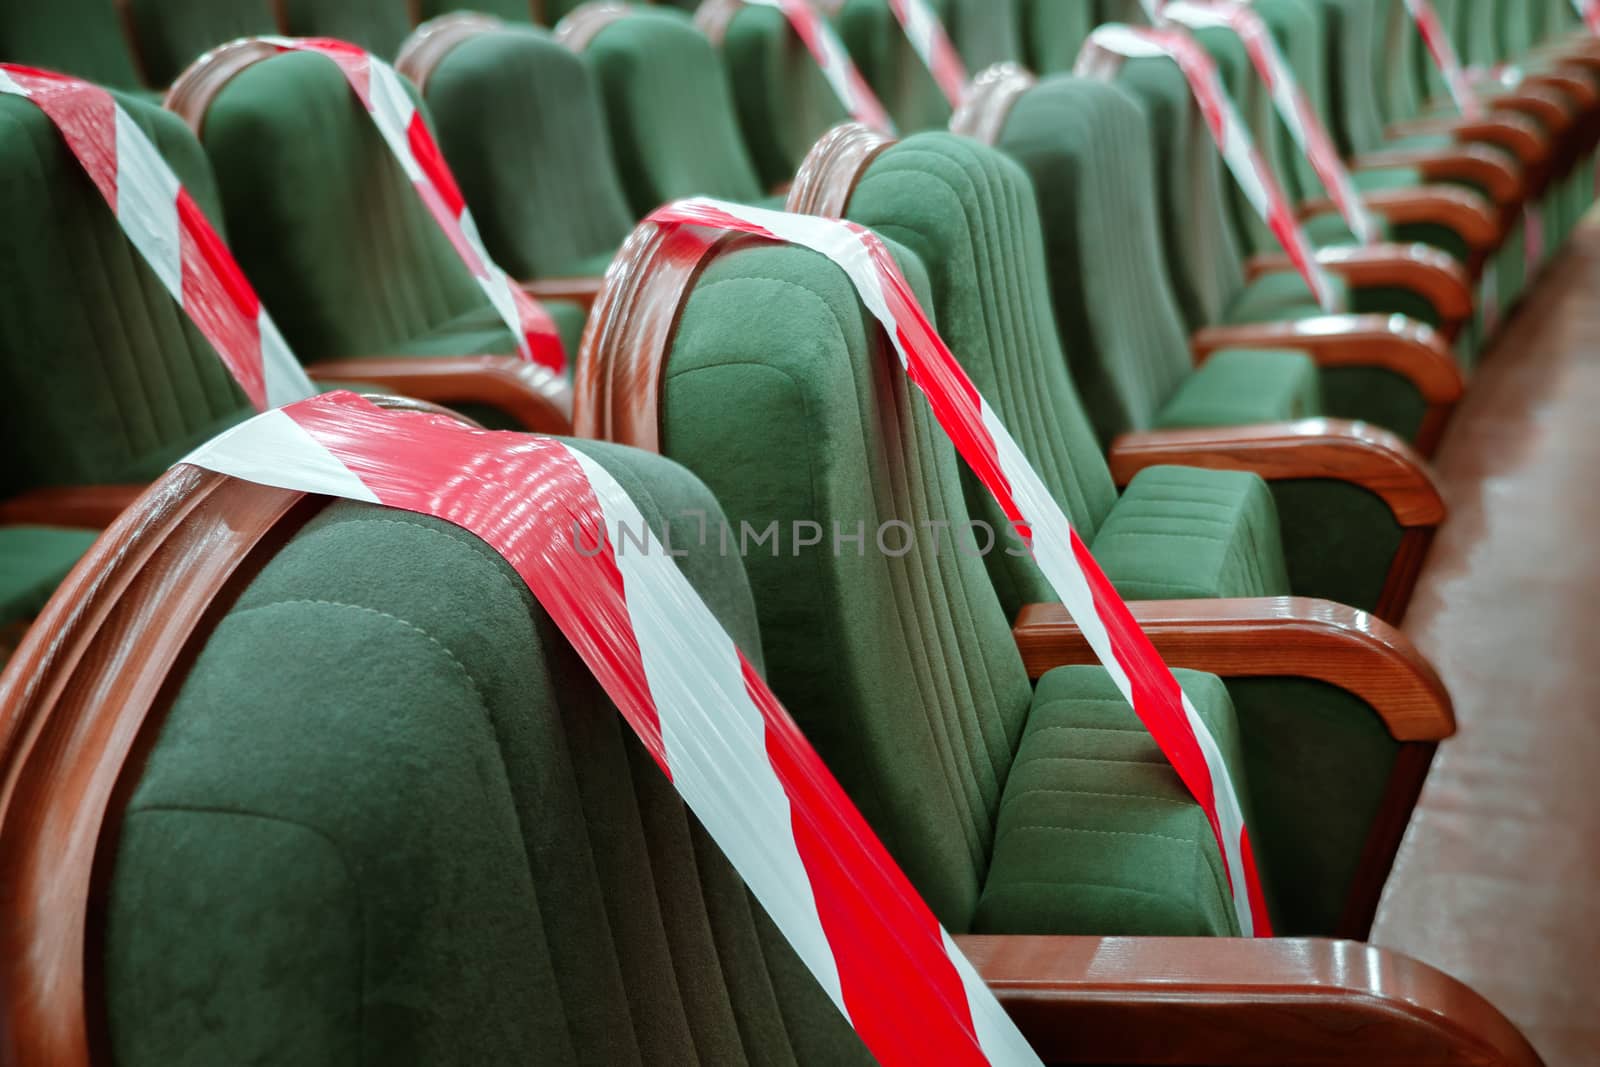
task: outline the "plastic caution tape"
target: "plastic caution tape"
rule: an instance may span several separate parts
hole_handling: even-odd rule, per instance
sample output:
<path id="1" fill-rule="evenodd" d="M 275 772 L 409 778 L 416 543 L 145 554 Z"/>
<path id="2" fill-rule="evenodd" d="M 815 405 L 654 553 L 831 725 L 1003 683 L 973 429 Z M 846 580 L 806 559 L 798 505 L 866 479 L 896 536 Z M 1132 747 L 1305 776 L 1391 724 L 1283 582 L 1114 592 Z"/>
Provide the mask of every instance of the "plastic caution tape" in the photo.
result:
<path id="1" fill-rule="evenodd" d="M 1582 18 L 1590 32 L 1596 35 L 1600 35 L 1600 0 L 1572 0 L 1573 7 Z"/>
<path id="2" fill-rule="evenodd" d="M 1250 6 L 1237 0 L 1219 0 L 1203 3 L 1181 0 L 1161 8 L 1160 16 L 1193 29 L 1212 25 L 1229 28 L 1241 39 L 1259 76 L 1268 89 L 1277 111 L 1302 154 L 1307 158 L 1357 241 L 1366 246 L 1381 241 L 1382 232 L 1363 202 L 1335 144 L 1303 89 L 1264 19 Z"/>
<path id="3" fill-rule="evenodd" d="M 1177 64 L 1187 80 L 1220 153 L 1255 211 L 1270 229 L 1323 310 L 1332 314 L 1343 310 L 1338 289 L 1322 264 L 1275 176 L 1258 150 L 1220 79 L 1211 57 L 1186 31 L 1179 28 L 1146 28 L 1111 23 L 1096 28 L 1085 42 L 1075 64 L 1075 75 L 1109 80 L 1126 58 L 1166 57 Z"/>
<path id="4" fill-rule="evenodd" d="M 843 107 L 854 120 L 882 133 L 893 135 L 895 130 L 891 119 L 856 67 L 834 29 L 811 5 L 809 0 L 744 0 L 749 4 L 776 8 L 781 11 L 816 62 Z"/>
<path id="5" fill-rule="evenodd" d="M 1241 930 L 1246 934 L 1269 935 L 1270 925 L 1237 792 L 1217 743 L 1173 675 L 1003 424 L 937 334 L 883 243 L 874 233 L 854 223 L 772 211 L 697 197 L 659 208 L 647 218 L 656 224 L 705 226 L 803 246 L 827 257 L 847 273 L 864 305 L 884 327 L 907 374 L 928 399 L 937 422 L 1031 548 L 1037 564 L 1103 665 L 1206 814 L 1221 849 Z"/>
<path id="6" fill-rule="evenodd" d="M 50 119 L 85 172 L 111 208 L 125 235 L 211 346 L 258 411 L 309 397 L 316 392 L 228 249 L 148 136 L 105 89 L 72 77 L 16 65 L 0 64 L 0 92 L 27 98 Z"/>
<path id="7" fill-rule="evenodd" d="M 1483 108 L 1451 40 L 1430 0 L 1405 0 L 1405 7 L 1421 35 L 1431 59 L 1443 78 L 1453 102 L 1464 117 L 1475 119 L 1482 116 Z"/>
<path id="8" fill-rule="evenodd" d="M 443 232 L 516 339 L 522 357 L 559 373 L 565 370 L 566 358 L 557 328 L 549 313 L 501 270 L 490 257 L 447 164 L 423 118 L 407 92 L 399 75 L 386 63 L 353 44 L 332 39 L 265 36 L 256 39 L 282 50 L 310 52 L 326 55 L 339 67 L 351 88 L 370 115 L 382 137 Z"/>
<path id="9" fill-rule="evenodd" d="M 368 502 L 433 516 L 473 532 L 511 565 L 562 632 L 813 975 L 880 1063 L 893 1067 L 929 1064 L 1035 1066 L 1041 1062 L 870 829 L 779 702 L 648 528 L 633 501 L 600 464 L 554 438 L 470 429 L 443 415 L 381 410 L 350 393 L 334 393 L 255 417 L 199 448 L 182 462 L 265 485 Z M 629 547 L 637 530 L 648 538 L 643 548 Z"/>
<path id="10" fill-rule="evenodd" d="M 936 13 L 928 5 L 927 0 L 888 0 L 888 5 L 911 45 L 930 73 L 953 109 L 959 107 L 965 95 L 968 79 L 964 64 Z"/>

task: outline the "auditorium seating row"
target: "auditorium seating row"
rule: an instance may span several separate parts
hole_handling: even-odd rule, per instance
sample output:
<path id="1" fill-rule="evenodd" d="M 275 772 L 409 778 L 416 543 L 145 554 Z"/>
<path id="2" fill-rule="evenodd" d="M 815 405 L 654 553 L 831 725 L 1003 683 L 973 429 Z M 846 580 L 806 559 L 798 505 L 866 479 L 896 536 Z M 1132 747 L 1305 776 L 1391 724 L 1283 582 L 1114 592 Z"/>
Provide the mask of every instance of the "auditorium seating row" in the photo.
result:
<path id="1" fill-rule="evenodd" d="M 950 0 L 935 4 L 974 80 L 952 109 L 883 0 L 822 4 L 897 132 L 852 123 L 779 7 L 728 0 L 671 6 L 423 0 L 58 0 L 0 8 L 0 61 L 58 70 L 109 87 L 217 229 L 314 382 L 445 406 L 485 427 L 559 434 L 623 484 L 657 532 L 683 544 L 687 514 L 720 530 L 780 530 L 773 545 L 730 555 L 702 536 L 677 563 L 765 677 L 934 913 L 967 949 L 1048 1063 L 1539 1062 L 1497 1009 L 1438 971 L 1362 944 L 1435 748 L 1455 730 L 1449 693 L 1403 631 L 1404 613 L 1445 506 L 1427 463 L 1481 359 L 1504 359 L 1495 334 L 1595 200 L 1600 52 L 1565 1 L 1465 0 L 1435 3 L 1489 110 L 1457 114 L 1401 0 L 1255 0 L 1384 233 L 1358 246 L 1231 30 L 1196 31 L 1336 281 L 1339 312 L 1321 305 L 1229 173 L 1179 67 L 1164 56 L 1128 59 L 1109 80 L 1070 73 L 1095 25 L 1147 21 L 1137 2 Z M 400 510 L 291 493 L 172 464 L 255 412 L 208 342 L 136 250 L 46 114 L 28 99 L 0 94 L 0 391 L 7 395 L 0 528 L 0 883 L 17 888 L 0 925 L 10 1040 L 107 1063 L 868 1063 L 866 1052 L 508 565 L 464 529 Z M 900 369 L 881 327 L 836 265 L 806 249 L 715 233 L 685 244 L 645 217 L 691 195 L 853 221 L 881 235 L 947 343 L 1177 674 L 1241 784 L 1277 938 L 1243 940 L 1212 828 L 1025 551 Z M 344 38 L 394 61 L 437 139 L 489 253 L 552 314 L 570 362 L 565 376 L 533 369 L 332 62 L 259 40 L 274 33 Z M 888 522 L 953 533 L 902 556 L 869 544 Z M 957 531 L 996 531 L 989 552 L 961 551 Z"/>

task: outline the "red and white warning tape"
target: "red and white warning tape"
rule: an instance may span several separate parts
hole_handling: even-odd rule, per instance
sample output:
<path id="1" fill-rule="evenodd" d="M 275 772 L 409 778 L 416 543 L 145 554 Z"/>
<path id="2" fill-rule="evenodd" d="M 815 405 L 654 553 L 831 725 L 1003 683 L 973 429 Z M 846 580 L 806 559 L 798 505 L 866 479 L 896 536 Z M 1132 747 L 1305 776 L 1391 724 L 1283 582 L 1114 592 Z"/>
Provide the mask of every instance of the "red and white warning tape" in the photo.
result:
<path id="1" fill-rule="evenodd" d="M 1127 58 L 1167 57 L 1179 66 L 1190 86 L 1206 124 L 1225 162 L 1256 212 L 1268 226 L 1323 310 L 1330 313 L 1343 311 L 1337 285 L 1316 256 L 1313 247 L 1285 194 L 1257 147 L 1219 77 L 1214 63 L 1205 49 L 1184 30 L 1177 28 L 1147 28 L 1108 23 L 1092 31 L 1074 65 L 1077 76 L 1111 79 Z"/>
<path id="2" fill-rule="evenodd" d="M 1582 18 L 1590 32 L 1596 35 L 1600 35 L 1600 0 L 1572 0 L 1573 7 Z"/>
<path id="3" fill-rule="evenodd" d="M 547 311 L 503 272 L 491 259 L 445 160 L 398 74 L 386 63 L 355 45 L 333 39 L 270 37 L 256 38 L 281 50 L 312 52 L 327 56 L 339 67 L 351 88 L 371 116 L 379 132 L 432 215 L 516 339 L 521 356 L 557 372 L 565 371 L 566 358 L 557 328 Z"/>
<path id="4" fill-rule="evenodd" d="M 1448 34 L 1430 0 L 1405 0 L 1405 7 L 1420 33 L 1434 64 L 1439 71 L 1456 106 L 1463 116 L 1475 120 L 1483 115 L 1483 107 Z"/>
<path id="5" fill-rule="evenodd" d="M 1382 240 L 1382 232 L 1360 197 L 1350 173 L 1332 139 L 1261 15 L 1241 0 L 1218 0 L 1204 3 L 1182 0 L 1162 7 L 1159 16 L 1193 29 L 1214 25 L 1231 29 L 1242 41 L 1263 83 L 1267 86 L 1277 110 L 1302 154 L 1307 157 L 1357 241 L 1367 246 Z"/>
<path id="6" fill-rule="evenodd" d="M 863 303 L 883 326 L 912 382 L 924 393 L 940 426 L 1031 548 L 1036 562 L 1100 660 L 1208 817 L 1225 860 L 1238 921 L 1244 934 L 1266 936 L 1270 927 L 1239 798 L 1216 741 L 1149 640 L 1012 437 L 933 328 L 882 241 L 872 232 L 851 222 L 778 212 L 696 197 L 659 208 L 647 218 L 658 225 L 694 225 L 753 235 L 806 247 L 831 259 L 850 279 Z"/>
<path id="7" fill-rule="evenodd" d="M 1039 1059 L 894 862 L 787 713 L 653 535 L 643 549 L 616 548 L 609 531 L 648 531 L 635 503 L 604 468 L 576 449 L 549 437 L 472 430 L 442 415 L 380 410 L 355 395 L 339 392 L 255 417 L 196 450 L 185 463 L 266 485 L 369 502 L 433 516 L 473 532 L 514 567 L 795 950 L 882 1065 L 1039 1065 Z"/>
<path id="8" fill-rule="evenodd" d="M 749 4 L 776 8 L 781 11 L 816 62 L 841 104 L 853 119 L 874 130 L 891 135 L 896 133 L 891 119 L 856 67 L 834 29 L 807 0 L 744 0 Z"/>
<path id="9" fill-rule="evenodd" d="M 316 391 L 224 243 L 147 135 L 105 89 L 72 77 L 11 64 L 0 64 L 0 92 L 27 98 L 50 119 L 85 172 L 103 196 L 133 246 L 213 348 L 258 411 L 310 397 Z"/>
<path id="10" fill-rule="evenodd" d="M 965 96 L 968 80 L 966 69 L 941 21 L 925 0 L 888 0 L 888 4 L 912 47 L 927 68 L 952 108 L 958 108 Z"/>

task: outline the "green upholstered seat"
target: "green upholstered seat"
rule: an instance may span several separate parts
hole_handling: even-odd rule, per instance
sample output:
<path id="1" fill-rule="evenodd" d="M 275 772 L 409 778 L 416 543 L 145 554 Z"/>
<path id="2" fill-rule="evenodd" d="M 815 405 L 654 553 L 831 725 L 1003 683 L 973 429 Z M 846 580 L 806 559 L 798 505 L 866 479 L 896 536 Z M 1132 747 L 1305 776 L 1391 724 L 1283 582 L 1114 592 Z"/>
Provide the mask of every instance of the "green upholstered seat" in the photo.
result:
<path id="1" fill-rule="evenodd" d="M 945 127 L 951 116 L 950 105 L 920 58 L 915 53 L 885 0 L 844 0 L 834 17 L 836 27 L 854 62 L 890 115 L 899 131 L 904 133 Z M 950 0 L 930 0 L 930 7 L 943 18 L 949 16 Z"/>
<path id="2" fill-rule="evenodd" d="M 597 92 L 585 64 L 541 30 L 526 28 L 481 34 L 461 42 L 440 61 L 426 80 L 425 100 L 437 125 L 439 141 L 492 257 L 513 276 L 522 279 L 599 275 L 634 223 L 614 167 Z"/>
<path id="3" fill-rule="evenodd" d="M 265 0 L 122 0 L 127 28 L 132 35 L 146 82 L 154 86 L 168 86 L 200 55 L 218 45 L 242 37 L 279 33 L 271 5 Z"/>
<path id="4" fill-rule="evenodd" d="M 705 478 L 736 530 L 760 531 L 775 521 L 783 533 L 775 549 L 745 548 L 772 685 L 935 912 L 953 931 L 969 930 L 981 895 L 1011 764 L 1041 704 L 1101 692 L 1098 670 L 1031 688 L 976 545 L 957 544 L 969 518 L 953 449 L 880 341 L 881 336 L 840 271 L 814 252 L 765 245 L 722 254 L 705 268 L 683 309 L 663 377 L 662 450 Z M 1174 908 L 1109 916 L 1111 930 L 1166 929 L 1216 891 L 1208 873 L 1172 867 L 1167 875 Z M 1042 860 L 1034 869 L 1062 910 L 1100 899 Z M 794 521 L 818 523 L 823 543 L 807 550 L 788 540 Z M 1099 705 L 1066 700 L 1051 725 L 1104 714 Z M 1047 795 L 1013 798 L 1013 807 L 1049 818 Z M 1119 831 L 1142 832 L 1143 814 L 1107 815 Z M 906 552 L 896 547 L 895 521 L 918 533 Z M 918 263 L 901 254 L 913 285 L 926 291 Z M 859 527 L 866 540 L 860 549 L 833 536 L 851 537 Z M 888 530 L 890 552 L 875 545 L 880 527 Z M 948 523 L 935 545 L 928 523 Z"/>
<path id="5" fill-rule="evenodd" d="M 275 0 L 286 31 L 292 36 L 329 37 L 355 43 L 383 59 L 393 59 L 412 28 L 409 0 L 340 0 L 332 4 L 325 0 Z"/>
<path id="6" fill-rule="evenodd" d="M 1038 75 L 1071 72 L 1078 54 L 1092 29 L 1102 20 L 1096 15 L 1094 0 L 1023 0 L 1020 12 L 1025 65 Z"/>
<path id="7" fill-rule="evenodd" d="M 686 14 L 669 9 L 641 7 L 598 31 L 582 53 L 598 87 L 623 188 L 637 218 L 667 201 L 700 194 L 742 202 L 758 202 L 766 195 L 752 158 L 742 142 L 726 77 L 714 47 Z"/>
<path id="8" fill-rule="evenodd" d="M 770 188 L 792 180 L 797 168 L 819 136 L 848 117 L 845 110 L 814 59 L 779 9 L 743 4 L 729 19 L 719 48 L 742 135 L 764 186 Z"/>
<path id="9" fill-rule="evenodd" d="M 124 37 L 116 0 L 51 0 L 47 2 L 17 2 L 0 5 L 0 62 L 19 63 L 71 74 L 111 87 L 126 90 L 138 90 L 142 84 L 137 64 Z"/>
<path id="10" fill-rule="evenodd" d="M 250 405 L 215 353 L 123 233 L 112 212 L 44 114 L 26 99 L 0 96 L 0 245 L 5 265 L 0 302 L 0 391 L 8 398 L 9 414 L 0 424 L 0 498 L 39 487 L 142 482 L 153 477 L 200 442 L 249 415 Z M 203 211 L 221 224 L 215 185 L 200 147 L 178 117 L 125 96 L 119 101 L 165 156 Z"/>
<path id="11" fill-rule="evenodd" d="M 98 531 L 55 527 L 0 525 L 0 628 L 31 620 L 98 535 Z"/>
<path id="12" fill-rule="evenodd" d="M 262 1063 L 402 1065 L 756 1063 L 869 1065 L 870 1058 L 512 570 L 482 542 L 446 523 L 362 504 L 333 502 L 280 549 L 217 622 L 179 689 L 126 805 L 106 897 L 101 975 L 110 1052 L 121 1067 Z M 697 481 L 661 458 L 594 442 L 572 442 L 616 476 L 656 530 L 686 509 L 717 515 L 717 503 Z M 762 658 L 749 591 L 736 559 L 698 550 L 678 563 L 754 664 Z"/>
<path id="13" fill-rule="evenodd" d="M 306 52 L 270 57 L 239 72 L 214 99 L 205 118 L 202 141 L 216 171 L 235 253 L 296 354 L 307 362 L 365 356 L 515 353 L 515 341 L 403 172 L 337 67 L 326 57 Z M 582 316 L 561 312 L 569 337 Z"/>

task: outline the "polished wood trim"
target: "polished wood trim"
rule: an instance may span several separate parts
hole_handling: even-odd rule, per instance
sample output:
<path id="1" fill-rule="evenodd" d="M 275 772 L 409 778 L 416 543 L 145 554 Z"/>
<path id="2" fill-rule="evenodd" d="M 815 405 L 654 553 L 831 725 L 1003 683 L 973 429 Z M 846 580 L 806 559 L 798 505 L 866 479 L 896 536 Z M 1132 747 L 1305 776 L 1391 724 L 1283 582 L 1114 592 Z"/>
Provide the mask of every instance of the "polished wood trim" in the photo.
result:
<path id="1" fill-rule="evenodd" d="M 0 525 L 38 525 L 102 529 L 112 524 L 147 488 L 142 484 L 115 484 L 109 485 L 58 486 L 32 489 L 0 501 Z"/>
<path id="2" fill-rule="evenodd" d="M 1360 155 L 1351 164 L 1353 170 L 1372 170 L 1398 167 L 1415 169 L 1427 183 L 1440 183 L 1453 180 L 1467 182 L 1487 190 L 1497 206 L 1506 207 L 1520 204 L 1527 194 L 1519 164 L 1493 148 L 1471 143 L 1456 145 L 1448 149 L 1418 149 L 1390 148 Z M 1363 195 L 1368 201 L 1380 193 L 1402 193 L 1410 190 L 1374 190 Z"/>
<path id="3" fill-rule="evenodd" d="M 1046 1063 L 1229 1065 L 1236 1067 L 1412 1067 L 1419 1064 L 1450 1064 L 1462 1067 L 1539 1067 L 1541 1060 L 1522 1034 L 1490 1002 L 1448 975 L 1402 954 L 1356 942 L 1315 939 L 1167 938 L 964 935 L 955 940 Z"/>
<path id="4" fill-rule="evenodd" d="M 1555 89 L 1530 83 L 1525 81 L 1515 89 L 1495 94 L 1483 102 L 1497 112 L 1510 112 L 1527 116 L 1539 124 L 1543 133 L 1551 140 L 1557 140 L 1567 135 L 1576 121 L 1576 105 Z"/>
<path id="5" fill-rule="evenodd" d="M 197 137 L 203 136 L 205 119 L 212 101 L 235 76 L 252 65 L 279 54 L 274 46 L 258 40 L 245 39 L 224 44 L 201 55 L 183 71 L 168 90 L 163 101 L 164 107 L 184 120 Z"/>
<path id="6" fill-rule="evenodd" d="M 464 355 L 428 357 L 357 357 L 319 362 L 305 368 L 315 382 L 360 382 L 447 407 L 463 403 L 485 404 L 510 414 L 529 432 L 564 434 L 571 433 L 572 391 L 560 374 L 517 357 L 496 355 Z"/>
<path id="7" fill-rule="evenodd" d="M 1446 518 L 1446 506 L 1432 474 L 1415 450 L 1391 432 L 1367 423 L 1340 419 L 1314 418 L 1293 421 L 1245 426 L 1145 431 L 1121 434 L 1112 440 L 1106 460 L 1117 485 L 1127 485 L 1140 470 L 1157 465 L 1177 465 L 1209 469 L 1253 471 L 1268 480 L 1329 479 L 1355 484 L 1381 498 L 1402 527 L 1435 527 Z"/>
<path id="8" fill-rule="evenodd" d="M 574 9 L 559 21 L 553 30 L 556 41 L 574 52 L 581 53 L 604 28 L 632 14 L 634 9 L 632 5 L 614 0 L 591 0 Z"/>
<path id="9" fill-rule="evenodd" d="M 1534 122 L 1524 116 L 1501 113 L 1488 118 L 1474 120 L 1449 116 L 1420 118 L 1390 125 L 1388 132 L 1391 136 L 1401 137 L 1417 134 L 1449 134 L 1463 142 L 1476 141 L 1495 144 L 1511 152 L 1525 167 L 1538 174 L 1549 161 L 1552 147 Z"/>
<path id="10" fill-rule="evenodd" d="M 613 260 L 589 316 L 578 359 L 575 387 L 574 430 L 578 436 L 609 440 L 656 452 L 660 451 L 660 406 L 662 377 L 679 316 L 701 272 L 724 237 L 700 227 L 659 227 L 647 221 L 635 228 Z"/>
<path id="11" fill-rule="evenodd" d="M 585 315 L 589 314 L 604 284 L 604 276 L 575 276 L 571 277 L 543 278 L 519 282 L 522 289 L 537 301 L 557 300 L 578 304 L 583 308 Z"/>
<path id="12" fill-rule="evenodd" d="M 842 219 L 855 188 L 874 159 L 896 141 L 859 123 L 846 122 L 828 131 L 813 145 L 798 168 L 784 207 L 788 212 Z"/>
<path id="13" fill-rule="evenodd" d="M 745 0 L 701 0 L 694 12 L 694 24 L 720 50 L 728 28 L 734 18 L 746 5 Z"/>
<path id="14" fill-rule="evenodd" d="M 948 127 L 951 132 L 971 137 L 987 145 L 997 144 L 1012 109 L 1019 98 L 1037 84 L 1036 77 L 1016 63 L 1001 62 L 984 69 L 970 84 L 966 95 L 951 117 Z"/>
<path id="15" fill-rule="evenodd" d="M 1444 183 L 1403 189 L 1378 190 L 1362 195 L 1362 203 L 1393 225 L 1412 223 L 1430 223 L 1445 226 L 1460 235 L 1470 248 L 1472 261 L 1480 262 L 1501 245 L 1507 233 L 1507 221 L 1520 199 L 1503 208 L 1474 190 Z M 1299 213 L 1302 218 L 1338 210 L 1330 198 L 1314 198 L 1301 203 Z"/>
<path id="16" fill-rule="evenodd" d="M 1421 244 L 1382 243 L 1368 246 L 1347 245 L 1316 249 L 1317 262 L 1355 288 L 1388 287 L 1407 289 L 1424 297 L 1446 323 L 1460 323 L 1470 318 L 1473 311 L 1473 291 L 1471 281 L 1463 267 L 1443 251 Z M 1252 256 L 1246 263 L 1246 278 L 1253 279 L 1264 273 L 1292 271 L 1293 262 L 1283 252 Z"/>
<path id="17" fill-rule="evenodd" d="M 1368 613 L 1332 601 L 1297 597 L 1269 598 L 1130 601 L 1127 606 L 1164 660 L 1171 665 L 1206 671 L 1222 677 L 1300 677 L 1314 679 L 1348 691 L 1372 707 L 1396 741 L 1439 741 L 1455 733 L 1452 699 L 1435 670 L 1400 630 Z M 1062 603 L 1025 604 L 1015 620 L 1012 632 L 1030 678 L 1037 679 L 1056 667 L 1100 662 Z"/>
<path id="18" fill-rule="evenodd" d="M 459 45 L 480 35 L 504 29 L 505 25 L 499 18 L 474 12 L 462 11 L 439 16 L 417 26 L 401 45 L 394 65 L 397 71 L 412 81 L 421 93 L 426 94 L 427 82 L 440 62 Z"/>

